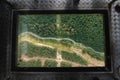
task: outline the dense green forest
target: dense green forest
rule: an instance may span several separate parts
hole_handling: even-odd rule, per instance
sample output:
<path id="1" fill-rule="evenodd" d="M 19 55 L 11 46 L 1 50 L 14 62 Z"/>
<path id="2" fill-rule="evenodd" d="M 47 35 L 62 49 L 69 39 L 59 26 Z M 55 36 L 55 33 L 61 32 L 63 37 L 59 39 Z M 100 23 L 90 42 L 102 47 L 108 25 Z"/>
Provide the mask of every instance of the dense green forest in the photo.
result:
<path id="1" fill-rule="evenodd" d="M 18 34 L 28 31 L 28 32 L 32 32 L 42 37 L 48 37 L 65 38 L 70 38 L 77 42 L 81 43 L 87 46 L 91 47 L 95 50 L 100 52 L 104 52 L 104 47 L 103 24 L 103 18 L 101 14 L 79 14 L 81 15 L 73 14 L 69 14 L 71 15 L 65 14 L 66 15 L 62 14 L 61 15 L 49 14 L 46 15 L 44 14 L 40 15 L 21 15 L 20 14 L 19 19 Z"/>

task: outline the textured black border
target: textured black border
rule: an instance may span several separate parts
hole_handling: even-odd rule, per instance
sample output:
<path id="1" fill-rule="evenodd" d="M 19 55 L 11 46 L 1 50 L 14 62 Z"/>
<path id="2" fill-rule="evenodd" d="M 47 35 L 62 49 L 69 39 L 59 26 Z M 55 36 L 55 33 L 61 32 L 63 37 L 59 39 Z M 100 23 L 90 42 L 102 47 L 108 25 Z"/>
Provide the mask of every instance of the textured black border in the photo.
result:
<path id="1" fill-rule="evenodd" d="M 108 15 L 109 15 L 107 10 L 14 10 L 13 12 L 12 33 L 12 50 L 11 54 L 12 52 L 11 60 L 12 58 L 11 66 L 11 70 L 16 72 L 20 72 L 18 71 L 23 72 L 111 72 L 112 70 L 111 56 L 110 45 L 110 41 L 109 26 L 109 19 Z M 17 33 L 18 15 L 36 14 L 97 14 L 95 13 L 102 14 L 103 14 L 104 20 L 104 25 L 105 41 L 105 59 L 106 57 L 105 62 L 105 67 L 77 67 L 61 68 L 63 67 L 57 68 L 59 67 L 53 68 L 49 68 L 43 67 L 37 68 L 37 67 L 35 68 L 31 67 L 33 68 L 28 67 L 30 68 L 23 67 L 25 68 L 19 67 L 17 67 L 16 64 L 16 51 L 17 35 L 18 37 Z"/>

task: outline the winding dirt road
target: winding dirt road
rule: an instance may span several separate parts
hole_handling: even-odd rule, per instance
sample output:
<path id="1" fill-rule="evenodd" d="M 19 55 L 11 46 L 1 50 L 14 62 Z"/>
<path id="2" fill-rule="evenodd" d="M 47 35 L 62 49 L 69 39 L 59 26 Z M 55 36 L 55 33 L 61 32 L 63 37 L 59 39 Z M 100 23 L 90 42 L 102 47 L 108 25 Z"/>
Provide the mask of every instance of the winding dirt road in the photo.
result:
<path id="1" fill-rule="evenodd" d="M 80 65 L 79 63 L 73 62 L 66 60 L 62 59 L 61 61 L 56 59 L 51 58 L 41 57 L 35 56 L 37 57 L 32 57 L 32 58 L 24 54 L 22 54 L 20 59 L 24 61 L 25 62 L 32 61 L 33 60 L 37 61 L 40 60 L 42 64 L 43 67 L 46 60 L 57 61 L 58 64 L 60 64 L 56 66 L 58 67 L 62 66 L 61 65 L 60 66 L 61 62 L 65 62 L 70 64 L 74 67 L 79 67 L 84 65 Z M 59 63 L 59 61 L 60 61 L 60 62 Z"/>
<path id="2" fill-rule="evenodd" d="M 57 55 L 55 59 L 51 58 L 42 57 L 38 56 L 32 57 L 33 58 L 26 56 L 28 55 L 23 54 L 21 55 L 21 59 L 26 62 L 28 61 L 35 60 L 40 60 L 43 67 L 46 60 L 52 60 L 57 62 L 57 67 L 60 67 L 61 66 L 61 62 L 65 62 L 70 64 L 73 66 L 71 67 L 76 67 L 85 66 L 86 68 L 86 66 L 81 64 L 79 63 L 74 62 L 62 59 L 62 55 L 59 53 L 61 49 L 62 51 L 62 49 L 67 51 L 70 52 L 68 51 L 72 52 L 71 51 L 75 53 L 79 56 L 80 56 L 88 62 L 88 65 L 87 66 L 92 67 L 99 66 L 103 66 L 106 64 L 102 61 L 100 61 L 96 59 L 91 57 L 91 56 L 87 54 L 83 54 L 82 51 L 82 50 L 75 48 L 71 47 L 69 50 L 68 48 L 64 46 L 63 48 L 62 45 L 59 49 L 59 47 L 57 47 L 58 51 L 57 49 Z M 25 42 L 23 41 L 28 42 L 36 46 L 38 46 L 43 47 L 41 46 L 46 47 L 53 49 L 57 48 L 54 46 L 43 43 L 30 38 L 31 37 L 22 36 L 20 37 L 19 37 L 18 41 L 19 39 L 18 43 Z"/>

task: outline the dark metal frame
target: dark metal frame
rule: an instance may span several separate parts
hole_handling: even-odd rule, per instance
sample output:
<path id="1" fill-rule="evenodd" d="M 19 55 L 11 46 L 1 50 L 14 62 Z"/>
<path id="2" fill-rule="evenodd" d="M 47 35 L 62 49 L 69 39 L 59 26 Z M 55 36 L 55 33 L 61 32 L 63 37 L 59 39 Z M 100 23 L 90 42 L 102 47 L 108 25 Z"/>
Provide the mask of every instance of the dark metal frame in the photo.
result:
<path id="1" fill-rule="evenodd" d="M 120 68 L 120 35 L 120 10 L 119 10 L 120 8 L 119 3 L 120 5 L 120 0 L 4 0 L 0 0 L 0 54 L 1 52 L 0 59 L 0 80 L 120 80 L 120 72 L 118 71 Z M 38 72 L 27 71 L 27 70 L 18 71 L 14 67 L 12 71 L 11 67 L 12 68 L 11 62 L 12 58 L 11 59 L 12 52 L 11 54 L 12 50 L 14 53 L 15 46 L 15 40 L 11 40 L 12 36 L 16 34 L 16 32 L 12 32 L 12 29 L 14 31 L 13 27 L 9 25 L 13 24 L 12 23 L 12 10 L 18 10 L 16 11 L 23 10 L 27 10 L 28 12 L 32 10 L 66 10 L 101 10 L 104 9 L 108 11 L 109 24 L 109 28 L 108 30 L 110 37 L 109 36 L 110 42 L 111 43 L 109 45 L 111 53 L 110 51 L 111 56 L 109 58 L 111 57 L 111 62 L 108 63 L 111 63 L 111 70 L 104 72 L 106 71 L 94 71 L 86 72 L 72 71 L 66 72 L 62 71 L 58 72 L 59 71 L 54 71 L 54 72 L 50 70 L 49 72 L 46 71 L 42 72 L 38 71 Z M 14 47 L 12 47 L 12 43 L 14 46 Z M 62 6 L 58 6 L 62 4 Z M 80 3 L 77 3 L 75 2 L 79 2 Z M 63 1 L 63 3 L 60 2 Z M 13 33 L 13 35 L 12 34 L 10 33 Z M 47 1 L 47 3 L 45 2 Z"/>
<path id="2" fill-rule="evenodd" d="M 12 71 L 16 71 L 31 72 L 48 72 L 52 71 L 57 72 L 112 72 L 111 53 L 112 55 L 110 47 L 110 42 L 109 27 L 109 19 L 108 15 L 109 15 L 107 10 L 14 10 L 13 13 L 13 23 L 12 28 L 13 26 L 12 30 L 13 28 L 12 33 L 13 37 L 12 38 L 12 63 L 11 65 Z M 15 66 L 17 65 L 16 63 L 17 59 L 16 55 L 17 55 L 16 51 L 17 45 L 16 46 L 17 42 L 17 34 L 18 20 L 18 16 L 21 15 L 30 15 L 32 14 L 102 14 L 103 16 L 104 22 L 103 26 L 104 28 L 104 32 L 103 30 L 104 34 L 105 48 L 105 67 L 75 67 L 59 68 L 55 68 L 39 67 L 41 68 L 35 67 L 31 67 L 33 68 L 27 67 L 28 68 L 24 67 L 19 67 Z"/>

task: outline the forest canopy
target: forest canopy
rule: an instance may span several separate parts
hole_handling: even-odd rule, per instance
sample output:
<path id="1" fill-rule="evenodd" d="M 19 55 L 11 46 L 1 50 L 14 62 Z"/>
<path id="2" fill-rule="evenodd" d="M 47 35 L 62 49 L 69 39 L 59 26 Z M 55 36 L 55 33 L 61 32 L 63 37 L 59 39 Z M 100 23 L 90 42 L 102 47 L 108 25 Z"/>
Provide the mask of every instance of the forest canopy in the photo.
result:
<path id="1" fill-rule="evenodd" d="M 42 14 L 40 15 L 20 15 L 19 18 L 18 34 L 28 31 L 28 32 L 32 32 L 42 37 L 47 37 L 64 38 L 69 38 L 74 40 L 75 41 L 83 44 L 94 49 L 95 50 L 100 52 L 104 52 L 104 40 L 103 23 L 103 15 L 101 14 L 46 14 Z"/>

